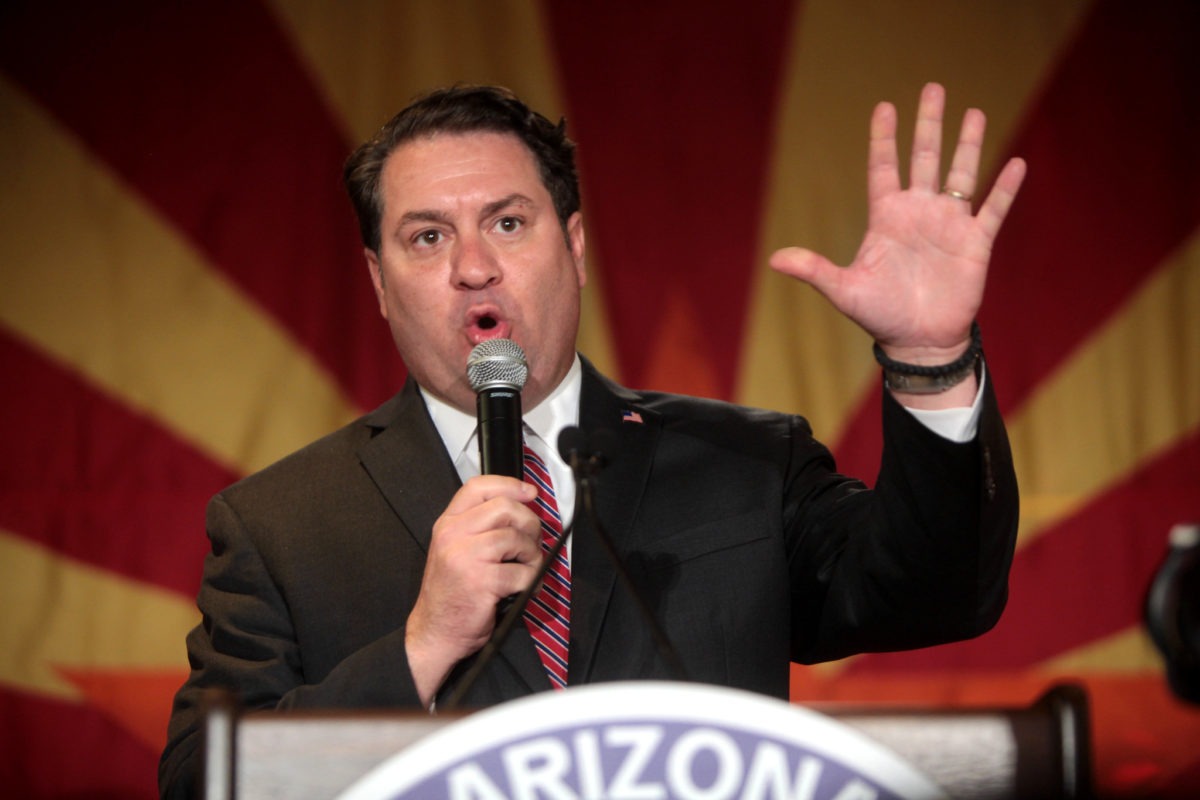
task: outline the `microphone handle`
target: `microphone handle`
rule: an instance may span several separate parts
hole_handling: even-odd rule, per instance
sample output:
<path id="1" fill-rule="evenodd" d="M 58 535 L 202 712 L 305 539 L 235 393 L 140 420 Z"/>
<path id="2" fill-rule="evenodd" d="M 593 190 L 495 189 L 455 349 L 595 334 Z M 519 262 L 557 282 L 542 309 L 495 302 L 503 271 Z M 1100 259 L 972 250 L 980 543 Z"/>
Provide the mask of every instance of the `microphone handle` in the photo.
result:
<path id="1" fill-rule="evenodd" d="M 523 479 L 522 411 L 520 390 L 498 386 L 486 388 L 477 393 L 477 415 L 479 427 L 479 444 L 482 474 L 496 474 Z"/>

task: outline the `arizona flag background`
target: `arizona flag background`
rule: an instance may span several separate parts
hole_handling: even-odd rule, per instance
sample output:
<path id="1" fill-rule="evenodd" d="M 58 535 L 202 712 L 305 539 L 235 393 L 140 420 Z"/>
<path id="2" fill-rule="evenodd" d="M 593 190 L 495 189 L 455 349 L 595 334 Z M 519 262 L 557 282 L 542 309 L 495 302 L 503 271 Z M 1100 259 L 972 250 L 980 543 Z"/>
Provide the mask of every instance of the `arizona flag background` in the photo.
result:
<path id="1" fill-rule="evenodd" d="M 767 271 L 766 256 L 780 245 L 805 245 L 848 264 L 864 228 L 867 120 L 878 99 L 898 104 L 905 151 L 921 84 L 936 79 L 948 86 L 948 139 L 968 103 L 989 112 L 985 175 L 1015 153 L 1029 160 L 1030 175 L 999 239 L 980 325 L 1022 482 L 1022 527 L 1008 610 L 996 630 L 971 643 L 795 670 L 793 698 L 956 705 L 1028 703 L 1056 679 L 1082 680 L 1092 694 L 1097 781 L 1109 796 L 1188 796 L 1200 791 L 1200 709 L 1173 700 L 1140 623 L 1142 598 L 1173 523 L 1200 519 L 1200 10 L 1195 0 L 909 0 L 358 2 L 243 0 L 232 2 L 9 3 L 0 8 L 0 766 L 0 794 L 16 797 L 152 798 L 171 694 L 185 675 L 184 634 L 198 618 L 194 603 L 204 552 L 203 507 L 213 492 L 382 402 L 405 375 L 376 310 L 339 171 L 346 154 L 420 90 L 457 81 L 507 84 L 547 115 L 565 114 L 579 147 L 591 275 L 580 348 L 627 385 L 684 391 L 806 414 L 848 473 L 872 477 L 878 458 L 879 379 L 867 338 L 809 289 Z"/>

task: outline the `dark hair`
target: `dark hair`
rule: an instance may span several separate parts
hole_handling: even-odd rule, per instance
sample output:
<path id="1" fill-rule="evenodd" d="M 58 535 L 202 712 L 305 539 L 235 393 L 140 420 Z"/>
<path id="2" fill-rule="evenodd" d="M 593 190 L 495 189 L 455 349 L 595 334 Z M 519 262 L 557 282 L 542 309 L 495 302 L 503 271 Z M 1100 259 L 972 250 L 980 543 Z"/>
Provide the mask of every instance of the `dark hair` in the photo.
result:
<path id="1" fill-rule="evenodd" d="M 566 136 L 565 118 L 556 125 L 524 104 L 507 88 L 486 86 L 456 86 L 434 91 L 417 99 L 386 123 L 375 136 L 360 146 L 348 159 L 343 170 L 343 181 L 357 215 L 363 244 L 378 254 L 380 248 L 383 201 L 380 191 L 381 176 L 386 160 L 397 147 L 417 137 L 443 133 L 497 132 L 515 135 L 531 152 L 538 166 L 541 180 L 549 193 L 564 233 L 569 217 L 580 209 L 580 195 L 574 159 L 575 144 Z"/>

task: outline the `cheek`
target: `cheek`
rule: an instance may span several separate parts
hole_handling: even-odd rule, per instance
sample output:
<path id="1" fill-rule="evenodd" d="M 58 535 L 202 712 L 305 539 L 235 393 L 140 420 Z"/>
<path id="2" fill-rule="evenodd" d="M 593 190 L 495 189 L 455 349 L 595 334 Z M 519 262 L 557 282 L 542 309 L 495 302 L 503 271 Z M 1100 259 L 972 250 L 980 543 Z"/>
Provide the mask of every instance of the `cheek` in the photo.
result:
<path id="1" fill-rule="evenodd" d="M 569 278 L 565 278 L 549 286 L 546 295 L 542 297 L 538 312 L 543 318 L 543 324 L 551 336 L 556 339 L 574 341 L 579 318 L 579 288 L 577 283 Z"/>
<path id="2" fill-rule="evenodd" d="M 420 357 L 424 351 L 443 350 L 450 346 L 461 324 L 451 303 L 444 294 L 411 286 L 406 287 L 400 286 L 393 292 L 389 290 L 389 312 L 388 321 L 398 344 L 403 344 L 409 357 Z"/>
<path id="3" fill-rule="evenodd" d="M 438 298 L 428 281 L 423 281 L 411 275 L 401 275 L 393 273 L 389 277 L 386 289 L 388 301 L 394 313 L 406 318 L 415 319 L 432 314 L 438 303 Z"/>

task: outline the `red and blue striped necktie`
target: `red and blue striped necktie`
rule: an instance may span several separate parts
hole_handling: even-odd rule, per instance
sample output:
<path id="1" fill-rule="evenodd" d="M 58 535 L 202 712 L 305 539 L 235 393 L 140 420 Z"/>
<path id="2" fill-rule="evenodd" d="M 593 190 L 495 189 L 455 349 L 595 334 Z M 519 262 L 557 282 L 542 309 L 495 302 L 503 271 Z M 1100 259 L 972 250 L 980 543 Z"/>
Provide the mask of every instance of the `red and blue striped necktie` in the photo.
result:
<path id="1" fill-rule="evenodd" d="M 570 613 L 570 570 L 566 549 L 562 548 L 545 577 L 542 587 L 533 595 L 524 613 L 524 618 L 554 689 L 563 689 L 567 683 Z M 562 533 L 562 524 L 550 475 L 543 460 L 525 444 L 524 449 L 524 472 L 526 479 L 538 487 L 538 497 L 530 504 L 541 521 L 541 546 L 544 555 L 549 553 Z"/>

